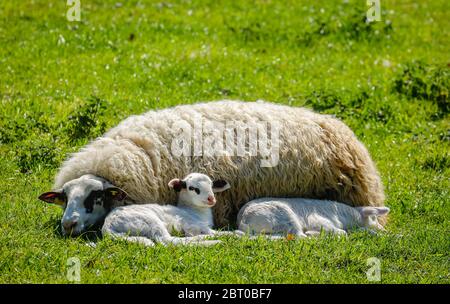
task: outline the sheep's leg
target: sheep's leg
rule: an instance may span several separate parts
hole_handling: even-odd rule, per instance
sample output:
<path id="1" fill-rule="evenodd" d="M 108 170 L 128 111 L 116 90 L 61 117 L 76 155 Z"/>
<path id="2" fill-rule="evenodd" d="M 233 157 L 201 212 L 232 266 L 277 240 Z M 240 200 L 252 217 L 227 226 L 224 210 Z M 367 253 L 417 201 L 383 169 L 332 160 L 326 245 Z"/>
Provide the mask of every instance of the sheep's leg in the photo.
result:
<path id="1" fill-rule="evenodd" d="M 308 231 L 306 231 L 305 234 L 306 235 L 309 237 L 316 237 L 320 235 L 320 231 L 310 230 Z"/>
<path id="2" fill-rule="evenodd" d="M 269 210 L 263 213 L 248 214 L 244 215 L 239 224 L 239 230 L 254 235 L 260 233 L 264 233 L 275 237 L 269 239 L 278 239 L 283 238 L 279 234 L 285 235 L 292 234 L 301 238 L 307 237 L 304 233 L 303 225 L 299 220 L 296 214 L 289 208 L 278 208 L 274 210 Z"/>
<path id="3" fill-rule="evenodd" d="M 219 236 L 230 235 L 239 236 L 243 235 L 243 232 L 237 230 L 235 231 L 219 231 L 212 229 L 207 225 L 200 225 L 191 221 L 186 221 L 182 223 L 182 229 L 186 236 L 191 237 L 203 235 L 210 236 Z"/>
<path id="4" fill-rule="evenodd" d="M 134 217 L 133 220 L 122 221 L 112 218 L 106 221 L 102 229 L 102 232 L 111 236 L 129 241 L 143 244 L 147 246 L 154 246 L 154 241 L 166 245 L 168 244 L 181 245 L 185 244 L 209 246 L 219 243 L 221 241 L 207 240 L 202 240 L 208 236 L 206 235 L 202 235 L 191 237 L 180 238 L 171 236 L 164 223 L 157 216 L 150 215 L 139 217 Z"/>
<path id="5" fill-rule="evenodd" d="M 113 237 L 129 241 L 143 244 L 147 246 L 154 246 L 155 244 L 152 240 L 163 243 L 166 240 L 171 238 L 171 236 L 164 224 L 158 217 L 153 215 L 137 216 L 131 219 L 126 216 L 128 215 L 120 214 L 112 217 L 107 217 L 102 229 L 102 233 L 110 235 Z"/>
<path id="6" fill-rule="evenodd" d="M 308 236 L 304 233 L 304 229 L 303 226 L 296 215 L 290 212 L 287 212 L 286 217 L 286 222 L 283 223 L 278 226 L 277 226 L 272 229 L 276 232 L 281 232 L 286 234 L 286 237 L 289 237 L 289 235 L 292 235 L 299 238 L 305 238 Z"/>
<path id="7" fill-rule="evenodd" d="M 347 235 L 347 232 L 344 230 L 334 227 L 332 227 L 322 226 L 320 230 L 322 230 L 328 233 L 330 233 L 338 235 Z M 316 237 L 320 236 L 321 232 L 322 231 L 313 230 L 309 230 L 304 233 L 309 237 Z"/>
<path id="8" fill-rule="evenodd" d="M 107 234 L 111 236 L 113 238 L 130 242 L 141 244 L 146 246 L 151 247 L 155 246 L 155 244 L 153 241 L 146 237 L 138 236 L 130 236 L 123 233 L 120 233 L 112 231 L 108 231 L 108 233 Z"/>
<path id="9" fill-rule="evenodd" d="M 171 237 L 168 239 L 163 240 L 162 243 L 166 245 L 172 244 L 173 245 L 186 245 L 205 246 L 211 246 L 217 244 L 221 242 L 220 240 L 205 240 L 203 239 L 209 236 L 207 235 L 197 235 L 199 236 L 187 237 Z"/>
<path id="10" fill-rule="evenodd" d="M 221 242 L 217 240 L 203 240 L 209 236 L 207 235 L 199 235 L 188 237 L 175 237 L 170 235 L 168 231 L 165 229 L 163 230 L 154 231 L 153 236 L 156 241 L 165 245 L 170 245 L 168 244 L 177 245 L 188 245 L 209 246 L 214 245 Z"/>
<path id="11" fill-rule="evenodd" d="M 166 245 L 170 244 L 177 245 L 193 245 L 208 246 L 215 245 L 221 241 L 210 240 L 212 241 L 206 240 L 202 240 L 207 237 L 207 235 L 201 235 L 199 236 L 181 238 L 183 237 L 174 237 L 168 236 L 158 237 L 158 240 L 161 244 Z M 155 243 L 147 237 L 139 236 L 132 236 L 126 235 L 122 233 L 110 233 L 108 234 L 114 238 L 131 242 L 145 245 L 146 246 L 151 247 L 155 246 Z"/>
<path id="12" fill-rule="evenodd" d="M 241 237 L 246 234 L 245 233 L 239 230 L 229 231 L 219 231 L 211 229 L 210 229 L 207 234 L 209 235 L 220 236 L 230 236 L 228 235 Z"/>
<path id="13" fill-rule="evenodd" d="M 338 228 L 331 224 L 332 225 L 325 224 L 327 225 L 322 225 L 322 227 L 321 228 L 326 232 L 338 235 L 347 235 L 347 232 L 345 230 Z"/>
<path id="14" fill-rule="evenodd" d="M 274 235 L 262 234 L 256 235 L 254 234 L 248 237 L 250 238 L 248 239 L 252 240 L 257 239 L 261 237 L 270 240 L 281 240 L 286 239 L 286 236 L 282 235 Z"/>
<path id="15" fill-rule="evenodd" d="M 335 234 L 340 235 L 347 235 L 346 231 L 337 227 L 336 226 L 333 222 L 326 218 L 321 216 L 320 216 L 315 215 L 308 218 L 308 225 L 309 231 L 316 231 L 320 233 L 321 229 L 322 230 L 326 232 Z"/>
<path id="16" fill-rule="evenodd" d="M 148 247 L 152 247 L 155 246 L 155 243 L 149 239 L 145 237 L 135 236 L 123 236 L 122 239 L 129 242 L 132 242 L 144 245 Z"/>
<path id="17" fill-rule="evenodd" d="M 293 225 L 289 231 L 288 230 L 288 235 L 291 234 L 296 236 L 297 237 L 301 238 L 305 238 L 308 236 L 304 233 L 303 228 L 303 227 L 299 225 Z"/>
<path id="18" fill-rule="evenodd" d="M 146 231 L 143 231 L 143 234 L 146 235 L 151 236 L 152 239 L 161 244 L 166 245 L 172 244 L 173 245 L 186 245 L 209 246 L 214 245 L 221 242 L 217 240 L 203 240 L 209 236 L 205 235 L 199 235 L 188 237 L 175 237 L 171 235 L 162 221 L 158 218 L 154 218 L 150 223 L 152 224 L 147 226 Z"/>

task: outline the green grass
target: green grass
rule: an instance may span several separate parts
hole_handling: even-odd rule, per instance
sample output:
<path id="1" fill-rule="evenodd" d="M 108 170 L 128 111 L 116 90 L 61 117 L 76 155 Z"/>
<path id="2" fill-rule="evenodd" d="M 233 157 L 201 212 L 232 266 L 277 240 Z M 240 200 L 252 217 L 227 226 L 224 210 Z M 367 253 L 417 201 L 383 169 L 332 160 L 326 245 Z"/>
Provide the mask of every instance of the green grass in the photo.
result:
<path id="1" fill-rule="evenodd" d="M 447 0 L 425 1 L 382 1 L 382 22 L 363 23 L 367 1 L 255 1 L 187 1 L 161 2 L 123 1 L 122 7 L 114 1 L 82 1 L 81 22 L 67 22 L 65 1 L 9 1 L 0 1 L 0 283 L 66 283 L 67 257 L 78 257 L 81 262 L 81 282 L 218 283 L 306 283 L 311 282 L 366 283 L 367 259 L 374 256 L 381 260 L 382 283 L 450 283 L 450 186 L 449 53 L 450 4 Z M 49 190 L 58 167 L 67 156 L 129 115 L 179 104 L 224 98 L 251 100 L 261 99 L 311 108 L 323 113 L 331 113 L 344 120 L 367 146 L 381 173 L 391 211 L 388 233 L 378 236 L 356 233 L 346 238 L 326 237 L 297 241 L 280 241 L 223 239 L 223 243 L 211 248 L 173 247 L 148 248 L 107 239 L 98 240 L 96 248 L 86 246 L 86 238 L 68 239 L 60 237 L 57 227 L 63 210 L 36 200 L 40 193 Z"/>

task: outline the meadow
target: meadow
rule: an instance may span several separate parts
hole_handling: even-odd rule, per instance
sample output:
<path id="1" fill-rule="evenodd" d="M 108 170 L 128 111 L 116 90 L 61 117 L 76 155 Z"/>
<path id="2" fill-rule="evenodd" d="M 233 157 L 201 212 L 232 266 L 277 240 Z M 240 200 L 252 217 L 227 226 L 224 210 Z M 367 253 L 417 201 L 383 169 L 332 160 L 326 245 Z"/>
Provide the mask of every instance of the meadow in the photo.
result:
<path id="1" fill-rule="evenodd" d="M 424 1 L 381 1 L 381 21 L 366 22 L 366 0 L 338 1 L 260 0 L 256 1 L 192 0 L 168 1 L 81 1 L 81 21 L 68 22 L 66 1 L 27 0 L 23 1 L 0 1 L 0 283 L 71 283 L 67 276 L 67 258 L 76 257 L 81 263 L 81 283 L 374 283 L 367 278 L 368 258 L 378 258 L 380 263 L 381 283 L 450 283 L 450 122 L 449 118 L 450 62 L 450 2 L 446 0 Z M 38 194 L 50 190 L 59 165 L 67 156 L 130 115 L 181 104 L 221 99 L 263 100 L 310 108 L 321 113 L 333 114 L 348 124 L 369 150 L 381 174 L 391 213 L 386 232 L 376 236 L 358 231 L 344 238 L 323 235 L 318 239 L 276 241 L 223 238 L 223 243 L 209 248 L 159 246 L 152 248 L 105 239 L 95 239 L 96 247 L 86 245 L 90 237 L 62 238 L 58 226 L 63 210 L 37 200 Z"/>

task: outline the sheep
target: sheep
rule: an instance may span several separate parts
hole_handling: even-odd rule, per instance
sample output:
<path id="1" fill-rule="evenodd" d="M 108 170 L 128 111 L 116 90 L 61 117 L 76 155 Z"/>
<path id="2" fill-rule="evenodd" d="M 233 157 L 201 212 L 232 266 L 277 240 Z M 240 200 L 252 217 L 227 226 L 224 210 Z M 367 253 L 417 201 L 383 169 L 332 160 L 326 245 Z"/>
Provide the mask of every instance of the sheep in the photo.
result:
<path id="1" fill-rule="evenodd" d="M 282 235 L 290 234 L 299 237 L 305 237 L 320 234 L 321 230 L 335 234 L 346 235 L 348 230 L 354 228 L 366 229 L 370 231 L 375 231 L 371 229 L 384 230 L 383 226 L 378 221 L 378 217 L 385 215 L 389 212 L 389 208 L 385 207 L 353 207 L 337 202 L 333 201 L 298 198 L 261 198 L 249 202 L 242 207 L 238 214 L 237 222 L 239 230 L 245 232 L 253 234 L 257 234 L 261 233 L 270 234 L 269 238 L 278 238 Z"/>
<path id="2" fill-rule="evenodd" d="M 233 225 L 240 207 L 251 200 L 260 197 L 304 197 L 334 200 L 353 206 L 383 206 L 384 198 L 383 188 L 379 174 L 367 150 L 350 129 L 338 119 L 302 108 L 263 102 L 246 102 L 225 100 L 215 102 L 181 105 L 166 109 L 150 111 L 144 114 L 129 117 L 100 137 L 92 141 L 78 152 L 71 155 L 62 165 L 56 175 L 52 193 L 48 199 L 44 192 L 40 199 L 50 203 L 58 202 L 64 209 L 64 218 L 69 220 L 73 217 L 71 213 L 79 215 L 77 223 L 61 221 L 74 232 L 83 231 L 79 226 L 84 222 L 101 221 L 111 208 L 103 208 L 103 214 L 96 215 L 83 211 L 82 199 L 63 195 L 62 190 L 66 183 L 79 181 L 82 176 L 87 175 L 86 182 L 93 176 L 101 178 L 105 185 L 109 183 L 121 190 L 116 193 L 127 193 L 126 197 L 110 197 L 108 206 L 151 203 L 168 204 L 175 202 L 175 194 L 166 187 L 170 176 L 185 176 L 190 172 L 200 172 L 215 178 L 220 176 L 231 184 L 232 189 L 220 195 L 219 202 L 213 212 L 216 225 L 222 227 Z M 252 125 L 266 123 L 274 140 L 270 145 L 273 165 L 267 165 L 261 151 L 258 156 L 250 152 L 253 143 L 250 139 Z M 212 144 L 209 138 L 214 134 L 217 140 L 241 132 L 249 136 L 243 142 L 246 150 L 242 153 Z M 185 153 L 180 155 L 174 147 L 174 142 L 181 134 L 191 135 Z M 235 127 L 222 134 L 216 133 L 229 123 L 236 123 Z M 206 153 L 210 146 L 215 146 L 216 152 L 211 155 Z M 204 138 L 203 145 L 195 140 Z M 90 196 L 87 188 L 83 197 Z"/>
<path id="3" fill-rule="evenodd" d="M 203 240 L 205 235 L 217 235 L 232 234 L 232 232 L 224 231 L 216 231 L 212 229 L 213 219 L 211 208 L 216 204 L 215 193 L 224 191 L 230 187 L 226 181 L 220 180 L 213 181 L 206 175 L 198 173 L 191 173 L 183 179 L 172 179 L 168 185 L 179 193 L 178 206 L 152 204 L 123 206 L 114 209 L 107 215 L 102 228 L 103 235 L 109 235 L 113 237 L 150 246 L 155 245 L 152 240 L 164 244 L 186 244 L 211 245 L 221 242 L 216 240 Z M 175 237 L 170 235 L 175 231 L 183 232 L 187 237 Z"/>

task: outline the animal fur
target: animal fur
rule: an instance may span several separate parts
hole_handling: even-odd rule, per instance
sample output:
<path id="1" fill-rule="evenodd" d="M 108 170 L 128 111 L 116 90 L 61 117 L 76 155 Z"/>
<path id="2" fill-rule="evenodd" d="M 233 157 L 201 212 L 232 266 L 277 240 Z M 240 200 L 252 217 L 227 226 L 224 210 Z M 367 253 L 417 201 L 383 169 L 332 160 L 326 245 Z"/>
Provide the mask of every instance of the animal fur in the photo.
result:
<path id="1" fill-rule="evenodd" d="M 343 122 L 328 115 L 318 114 L 307 109 L 264 102 L 225 101 L 221 101 L 178 106 L 166 109 L 151 111 L 141 115 L 131 116 L 99 138 L 90 143 L 63 163 L 56 177 L 54 187 L 59 188 L 65 183 L 86 174 L 93 174 L 104 178 L 127 192 L 130 199 L 135 203 L 157 203 L 162 204 L 173 203 L 176 199 L 175 193 L 168 188 L 167 184 L 172 176 L 184 176 L 191 172 L 200 172 L 208 175 L 213 179 L 225 179 L 231 184 L 231 190 L 217 195 L 218 203 L 214 211 L 215 224 L 221 227 L 234 222 L 239 208 L 250 200 L 261 197 L 299 197 L 334 200 L 353 206 L 383 206 L 384 196 L 381 180 L 376 168 L 366 148 Z M 183 120 L 193 127 L 195 116 L 200 114 L 203 119 L 220 122 L 235 121 L 253 122 L 268 121 L 277 121 L 280 126 L 279 138 L 280 142 L 278 166 L 270 167 L 261 167 L 260 158 L 256 156 L 184 157 L 174 157 L 171 152 L 171 146 L 174 136 L 173 124 Z"/>
<path id="2" fill-rule="evenodd" d="M 249 202 L 242 207 L 239 212 L 237 218 L 237 224 L 240 231 L 255 234 L 263 233 L 273 235 L 278 238 L 280 234 L 284 235 L 288 234 L 292 234 L 299 237 L 305 237 L 319 234 L 322 230 L 330 233 L 346 235 L 348 230 L 353 229 L 364 229 L 375 233 L 375 230 L 385 230 L 378 222 L 378 217 L 389 213 L 389 208 L 385 207 L 353 207 L 333 201 L 298 198 L 261 198 Z"/>

